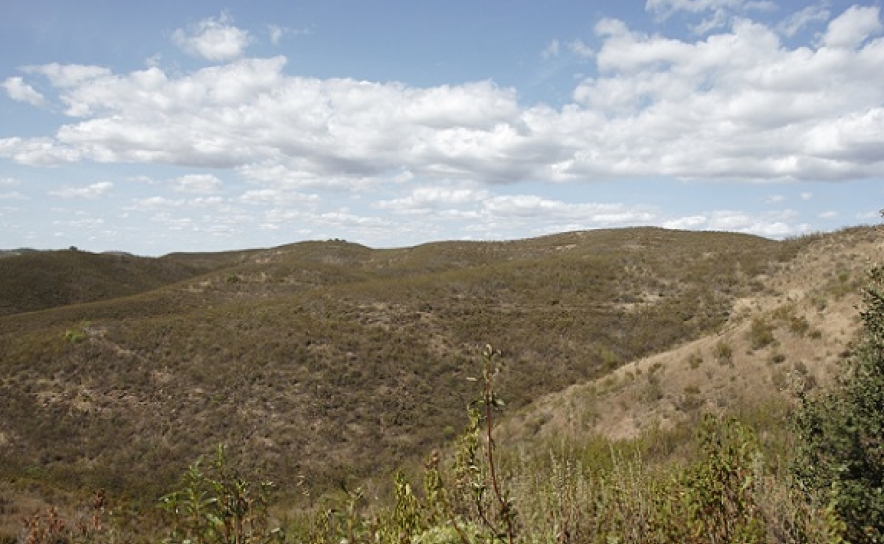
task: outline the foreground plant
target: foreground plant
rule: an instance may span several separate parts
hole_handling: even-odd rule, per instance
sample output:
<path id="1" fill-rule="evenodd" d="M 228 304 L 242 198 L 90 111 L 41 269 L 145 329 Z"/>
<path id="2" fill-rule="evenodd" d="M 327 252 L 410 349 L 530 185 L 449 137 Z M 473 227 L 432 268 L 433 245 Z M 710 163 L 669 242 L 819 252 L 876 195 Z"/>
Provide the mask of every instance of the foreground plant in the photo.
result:
<path id="1" fill-rule="evenodd" d="M 110 544 L 122 541 L 113 514 L 107 507 L 107 500 L 104 490 L 99 490 L 93 494 L 90 506 L 82 510 L 75 516 L 70 518 L 63 516 L 56 507 L 50 507 L 46 511 L 36 513 L 24 519 L 24 525 L 20 539 L 24 544 L 100 544 Z"/>
<path id="2" fill-rule="evenodd" d="M 272 486 L 270 482 L 251 483 L 229 468 L 224 447 L 219 445 L 215 458 L 206 471 L 202 470 L 202 458 L 190 466 L 182 481 L 182 488 L 161 498 L 159 507 L 166 513 L 169 524 L 169 534 L 165 541 L 171 544 L 260 544 L 285 541 L 284 534 L 280 528 L 270 528 L 269 497 Z"/>
<path id="3" fill-rule="evenodd" d="M 864 291 L 865 309 L 860 314 L 864 327 L 862 341 L 837 389 L 823 396 L 812 398 L 804 397 L 796 421 L 800 440 L 795 472 L 800 481 L 810 492 L 820 493 L 845 525 L 845 537 L 849 542 L 868 543 L 884 541 L 884 267 L 876 267 L 869 274 L 869 285 Z"/>

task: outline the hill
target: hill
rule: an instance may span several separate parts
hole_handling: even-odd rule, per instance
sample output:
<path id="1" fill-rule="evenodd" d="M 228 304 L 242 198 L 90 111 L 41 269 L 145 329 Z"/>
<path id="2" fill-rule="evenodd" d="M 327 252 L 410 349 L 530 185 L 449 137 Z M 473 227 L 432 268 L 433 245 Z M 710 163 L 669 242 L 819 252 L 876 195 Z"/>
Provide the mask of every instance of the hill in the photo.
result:
<path id="1" fill-rule="evenodd" d="M 172 255 L 159 259 L 140 257 L 124 253 L 108 253 L 98 254 L 71 249 L 58 251 L 19 250 L 0 252 L 0 275 L 3 279 L 0 289 L 0 316 L 121 297 L 148 291 L 204 273 L 213 269 L 229 265 L 242 257 L 238 254 L 218 254 L 210 256 Z"/>
<path id="2" fill-rule="evenodd" d="M 632 439 L 655 429 L 672 429 L 686 422 L 695 422 L 699 413 L 742 414 L 758 426 L 782 434 L 786 412 L 799 395 L 829 385 L 852 353 L 860 322 L 858 312 L 861 289 L 867 280 L 866 274 L 884 254 L 884 240 L 880 228 L 856 228 L 812 239 L 794 258 L 781 264 L 776 271 L 755 278 L 763 287 L 750 296 L 736 299 L 729 319 L 714 332 L 669 350 L 631 361 L 603 377 L 577 384 L 536 400 L 533 404 L 511 418 L 501 431 L 515 444 L 553 437 L 579 441 L 598 434 L 612 440 Z"/>
<path id="3" fill-rule="evenodd" d="M 640 228 L 569 233 L 512 242 L 450 242 L 381 251 L 341 241 L 309 242 L 245 253 L 172 255 L 158 259 L 126 258 L 124 274 L 109 261 L 118 256 L 66 255 L 69 273 L 59 276 L 40 270 L 42 261 L 30 261 L 39 273 L 19 275 L 0 303 L 9 315 L 0 317 L 0 397 L 0 465 L 6 479 L 47 484 L 62 490 L 108 489 L 111 493 L 151 501 L 168 489 L 193 459 L 222 442 L 250 469 L 261 469 L 291 496 L 324 491 L 349 479 L 383 474 L 443 444 L 465 423 L 463 410 L 473 395 L 468 385 L 480 347 L 488 342 L 502 349 L 507 365 L 498 383 L 516 417 L 514 437 L 561 431 L 581 416 L 580 426 L 624 436 L 693 406 L 714 405 L 731 394 L 719 384 L 749 384 L 741 331 L 757 312 L 766 317 L 782 347 L 790 337 L 782 332 L 793 326 L 812 342 L 827 318 L 809 311 L 817 289 L 830 306 L 838 289 L 846 298 L 858 277 L 859 260 L 880 249 L 880 236 L 872 227 L 780 242 L 731 233 L 704 233 Z M 799 361 L 793 354 L 774 364 L 775 350 L 769 343 L 752 351 L 765 370 L 793 368 Z M 714 374 L 707 382 L 684 376 L 670 383 L 647 377 L 677 375 L 676 367 Z M 722 337 L 731 346 L 731 364 L 718 363 L 717 346 Z M 585 387 L 595 387 L 596 404 L 582 401 Z M 66 293 L 26 299 L 23 293 Z M 791 279 L 806 287 L 800 299 Z M 88 266 L 89 281 L 73 266 Z M 78 281 L 90 287 L 74 295 Z M 157 268 L 166 272 L 148 283 Z M 140 279 L 121 286 L 121 277 Z"/>

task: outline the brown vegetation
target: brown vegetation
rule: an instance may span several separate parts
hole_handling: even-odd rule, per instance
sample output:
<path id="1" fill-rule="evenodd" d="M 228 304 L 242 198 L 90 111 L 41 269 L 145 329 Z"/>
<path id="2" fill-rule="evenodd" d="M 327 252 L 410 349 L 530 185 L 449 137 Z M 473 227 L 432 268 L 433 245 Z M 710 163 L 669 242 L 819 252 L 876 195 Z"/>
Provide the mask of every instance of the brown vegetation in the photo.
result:
<path id="1" fill-rule="evenodd" d="M 67 277 L 16 274 L 17 287 L 1 294 L 0 305 L 10 314 L 0 318 L 0 398 L 0 467 L 21 497 L 44 494 L 40 485 L 78 493 L 105 487 L 113 496 L 150 505 L 170 488 L 195 457 L 222 444 L 245 470 L 271 478 L 291 503 L 372 477 L 388 482 L 390 470 L 416 462 L 431 449 L 442 446 L 466 423 L 464 410 L 474 393 L 466 383 L 478 345 L 502 346 L 508 364 L 496 381 L 515 416 L 503 432 L 518 441 L 559 435 L 574 440 L 598 431 L 620 439 L 696 421 L 702 411 L 742 408 L 777 390 L 786 398 L 797 384 L 808 388 L 827 379 L 826 368 L 849 350 L 855 324 L 841 311 L 851 305 L 866 258 L 881 250 L 880 234 L 871 227 L 778 242 L 736 234 L 637 229 L 571 233 L 513 242 L 451 242 L 392 250 L 375 250 L 340 241 L 302 243 L 271 249 L 219 255 L 174 255 L 156 259 L 130 258 L 128 277 L 154 278 L 155 284 L 132 280 L 123 291 L 111 264 L 74 270 Z M 1 258 L 0 265 L 22 270 L 34 264 L 15 261 L 31 254 Z M 80 252 L 57 252 L 74 263 L 96 258 Z M 35 298 L 22 293 L 61 293 Z"/>

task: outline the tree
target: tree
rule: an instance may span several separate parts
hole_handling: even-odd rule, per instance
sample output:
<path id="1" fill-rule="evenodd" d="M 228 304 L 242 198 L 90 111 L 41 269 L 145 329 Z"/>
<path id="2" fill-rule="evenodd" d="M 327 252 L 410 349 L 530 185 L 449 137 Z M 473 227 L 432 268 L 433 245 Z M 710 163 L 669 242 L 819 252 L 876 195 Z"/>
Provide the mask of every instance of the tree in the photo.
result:
<path id="1" fill-rule="evenodd" d="M 869 283 L 864 291 L 863 332 L 860 345 L 854 353 L 847 371 L 834 391 L 814 399 L 804 398 L 796 418 L 799 440 L 795 472 L 799 482 L 809 491 L 820 493 L 834 505 L 835 512 L 846 526 L 846 539 L 851 542 L 881 542 L 884 538 L 884 267 L 878 266 L 869 273 Z"/>

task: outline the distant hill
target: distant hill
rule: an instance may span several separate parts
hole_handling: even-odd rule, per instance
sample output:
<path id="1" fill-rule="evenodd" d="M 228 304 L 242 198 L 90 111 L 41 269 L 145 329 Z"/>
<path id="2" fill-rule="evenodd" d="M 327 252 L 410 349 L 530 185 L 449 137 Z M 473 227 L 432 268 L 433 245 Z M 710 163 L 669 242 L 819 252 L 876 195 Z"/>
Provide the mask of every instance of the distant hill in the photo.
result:
<path id="1" fill-rule="evenodd" d="M 878 236 L 873 228 L 780 241 L 739 234 L 638 228 L 576 232 L 508 242 L 445 242 L 383 251 L 341 241 L 299 243 L 270 249 L 218 254 L 176 254 L 156 259 L 66 251 L 1 258 L 0 333 L 0 472 L 9 478 L 26 477 L 68 490 L 99 487 L 149 501 L 170 487 L 186 465 L 223 442 L 248 467 L 261 470 L 292 496 L 339 486 L 344 479 L 381 475 L 444 444 L 464 424 L 465 408 L 475 394 L 473 382 L 480 347 L 489 342 L 503 351 L 506 367 L 498 383 L 512 413 L 525 413 L 531 403 L 580 384 L 632 368 L 632 362 L 720 334 L 752 307 L 752 301 L 788 297 L 772 280 L 823 247 L 841 248 L 849 236 Z M 712 346 L 699 349 L 708 370 Z"/>
<path id="2" fill-rule="evenodd" d="M 238 256 L 233 254 L 217 254 L 209 258 L 184 255 L 175 255 L 159 258 L 140 257 L 120 252 L 98 254 L 73 249 L 56 251 L 10 250 L 0 252 L 0 298 L 0 316 L 127 296 L 159 288 L 235 262 Z"/>

